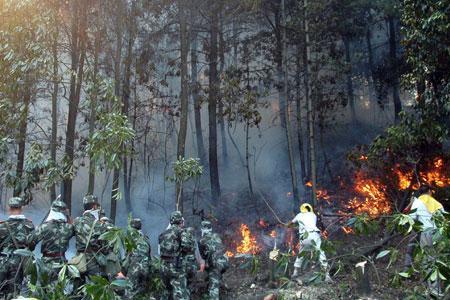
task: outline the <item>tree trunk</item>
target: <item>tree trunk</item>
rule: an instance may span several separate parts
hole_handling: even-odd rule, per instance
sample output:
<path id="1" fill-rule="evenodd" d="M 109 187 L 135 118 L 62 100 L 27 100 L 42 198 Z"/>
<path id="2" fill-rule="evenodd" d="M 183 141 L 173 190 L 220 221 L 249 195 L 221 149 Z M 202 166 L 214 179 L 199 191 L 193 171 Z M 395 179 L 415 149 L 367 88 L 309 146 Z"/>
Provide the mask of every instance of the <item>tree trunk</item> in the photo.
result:
<path id="1" fill-rule="evenodd" d="M 50 152 L 51 152 L 50 156 L 52 163 L 56 164 L 57 135 L 57 109 L 58 87 L 59 83 L 58 76 L 58 69 L 59 65 L 58 58 L 58 29 L 55 28 L 55 33 L 53 39 L 52 49 L 53 63 L 53 80 L 52 103 L 52 109 L 51 113 L 52 117 L 52 128 L 51 139 Z M 56 199 L 56 185 L 52 184 L 50 188 L 50 200 L 53 201 Z"/>
<path id="2" fill-rule="evenodd" d="M 186 8 L 183 4 L 184 0 L 178 1 L 179 11 L 180 32 L 181 60 L 181 74 L 180 109 L 180 124 L 178 136 L 177 155 L 177 159 L 185 157 L 185 148 L 187 131 L 188 115 L 188 80 L 187 59 L 189 48 L 189 41 L 186 16 Z M 176 182 L 176 190 L 177 200 L 176 205 L 177 209 L 183 212 L 182 183 Z"/>
<path id="3" fill-rule="evenodd" d="M 309 152 L 310 178 L 312 185 L 312 194 L 311 196 L 314 207 L 318 206 L 317 205 L 317 199 L 316 164 L 315 152 L 314 119 L 314 113 L 309 78 L 311 73 L 310 62 L 310 41 L 309 32 L 308 9 L 308 0 L 304 0 L 304 15 L 305 13 L 304 22 L 306 64 L 305 81 L 307 104 L 308 116 Z"/>
<path id="4" fill-rule="evenodd" d="M 136 1 L 132 1 L 131 6 L 130 13 L 127 20 L 128 24 L 128 34 L 127 55 L 124 63 L 125 67 L 125 72 L 123 88 L 122 103 L 123 101 L 122 110 L 122 114 L 128 117 L 130 108 L 131 80 L 132 70 L 131 70 L 133 59 L 133 47 L 135 42 L 136 30 L 136 26 L 134 17 L 136 8 Z M 124 193 L 124 197 L 127 213 L 133 213 L 133 209 L 131 199 L 131 180 L 132 165 L 130 161 L 130 170 L 128 167 L 128 159 L 125 154 L 122 159 L 123 165 L 123 177 Z"/>
<path id="5" fill-rule="evenodd" d="M 343 42 L 345 50 L 345 60 L 349 68 L 349 69 L 346 74 L 346 83 L 347 97 L 350 110 L 350 114 L 351 122 L 354 123 L 357 121 L 356 116 L 354 98 L 354 92 L 352 76 L 352 64 L 351 60 L 350 43 L 349 39 L 347 37 L 343 37 Z"/>
<path id="6" fill-rule="evenodd" d="M 26 75 L 27 78 L 24 86 L 23 101 L 23 108 L 20 114 L 19 127 L 19 133 L 16 142 L 18 145 L 18 149 L 16 169 L 16 178 L 21 182 L 24 167 L 27 130 L 28 120 L 29 106 L 31 98 L 31 86 L 28 75 Z M 21 184 L 16 184 L 14 188 L 13 196 L 18 197 L 22 192 L 24 188 Z"/>
<path id="7" fill-rule="evenodd" d="M 218 13 L 219 11 L 217 3 L 210 3 L 211 7 L 210 41 L 209 58 L 209 86 L 208 105 L 209 127 L 209 160 L 210 174 L 211 194 L 213 203 L 217 203 L 220 196 L 220 187 L 218 166 L 217 147 L 217 109 L 218 89 L 217 60 L 218 56 L 217 43 L 217 38 L 219 26 L 218 21 Z"/>
<path id="8" fill-rule="evenodd" d="M 392 81 L 392 93 L 394 105 L 395 117 L 395 121 L 398 122 L 399 120 L 399 115 L 402 109 L 402 106 L 399 94 L 399 77 L 397 65 L 397 49 L 396 34 L 396 30 L 395 21 L 393 16 L 388 16 L 389 32 L 389 52 L 393 76 Z"/>
<path id="9" fill-rule="evenodd" d="M 219 115 L 219 123 L 221 135 L 222 157 L 225 166 L 227 165 L 228 161 L 227 145 L 225 132 L 224 111 L 223 112 L 224 105 L 222 99 L 219 99 L 218 111 Z M 220 61 L 219 68 L 219 74 L 223 74 L 222 73 L 225 67 L 225 42 L 223 36 L 223 32 L 222 15 L 221 18 L 219 33 L 219 63 Z"/>
<path id="10" fill-rule="evenodd" d="M 115 168 L 113 172 L 113 177 L 111 195 L 110 219 L 111 219 L 114 224 L 115 222 L 117 211 L 117 199 L 118 201 L 120 195 L 119 184 L 120 169 L 116 168 Z"/>
<path id="11" fill-rule="evenodd" d="M 71 22 L 71 78 L 70 83 L 69 106 L 66 135 L 65 154 L 65 173 L 70 172 L 73 167 L 74 159 L 75 139 L 76 121 L 80 97 L 81 88 L 83 77 L 83 73 L 86 51 L 86 45 L 87 5 L 86 1 L 81 0 L 77 1 L 73 1 L 74 9 L 74 15 Z M 72 178 L 66 177 L 63 181 L 61 194 L 69 210 L 71 210 L 72 198 Z"/>
<path id="12" fill-rule="evenodd" d="M 122 21 L 120 18 L 122 18 L 124 14 L 123 13 L 124 5 L 121 2 L 119 10 L 123 10 L 118 12 L 119 20 L 116 21 L 116 46 L 114 58 L 114 80 L 115 96 L 120 100 L 120 78 L 121 74 L 120 70 L 122 53 L 122 48 L 123 34 Z M 117 201 L 120 197 L 119 180 L 120 172 L 120 168 L 114 168 L 113 175 L 113 179 L 111 193 L 111 204 L 110 217 L 114 223 L 115 221 L 117 209 Z"/>
<path id="13" fill-rule="evenodd" d="M 295 165 L 295 159 L 294 159 L 292 142 L 291 133 L 291 126 L 289 110 L 288 97 L 288 66 L 287 57 L 288 51 L 287 51 L 286 28 L 286 23 L 285 0 L 281 0 L 281 12 L 283 20 L 283 49 L 282 62 L 284 74 L 283 93 L 285 96 L 286 102 L 285 109 L 286 125 L 285 130 L 287 141 L 287 146 L 291 178 L 293 197 L 294 195 L 293 208 L 296 212 L 299 205 L 300 197 L 298 189 L 297 175 Z"/>
<path id="14" fill-rule="evenodd" d="M 201 103 L 198 91 L 199 88 L 197 80 L 198 74 L 197 64 L 198 60 L 197 53 L 197 33 L 194 28 L 192 31 L 191 56 L 191 90 L 194 108 L 195 130 L 196 135 L 197 151 L 198 156 L 201 164 L 205 167 L 208 165 L 206 157 L 206 153 L 204 145 L 203 134 L 202 130 L 201 109 Z"/>
<path id="15" fill-rule="evenodd" d="M 277 70 L 277 86 L 279 97 L 279 105 L 280 123 L 283 128 L 286 128 L 286 96 L 284 86 L 284 81 L 283 50 L 283 31 L 281 22 L 280 17 L 283 18 L 282 11 L 281 14 L 275 13 L 275 25 L 278 30 L 275 30 L 276 44 L 277 46 L 275 52 L 275 62 Z M 282 7 L 284 0 L 279 0 Z"/>
<path id="16" fill-rule="evenodd" d="M 366 32 L 366 41 L 367 49 L 368 61 L 368 65 L 367 78 L 369 86 L 369 95 L 371 99 L 372 97 L 375 89 L 374 88 L 374 79 L 373 81 L 374 75 L 374 64 L 373 49 L 371 40 L 372 34 L 370 26 L 370 24 Z"/>
<path id="17" fill-rule="evenodd" d="M 250 124 L 247 122 L 245 126 L 246 139 L 245 146 L 245 151 L 246 157 L 245 166 L 247 171 L 247 175 L 249 190 L 249 194 L 252 201 L 255 201 L 253 186 L 252 180 L 251 177 L 250 165 L 249 158 L 250 160 L 249 147 L 249 138 L 250 140 L 249 134 Z M 256 202 L 254 202 L 255 204 L 256 207 Z"/>
<path id="18" fill-rule="evenodd" d="M 100 30 L 97 30 L 95 35 L 94 48 L 94 56 L 93 75 L 94 89 L 90 104 L 89 130 L 89 138 L 93 135 L 95 130 L 96 116 L 97 103 L 98 83 L 98 72 L 99 64 L 98 62 L 101 43 L 100 34 Z M 95 175 L 96 171 L 95 164 L 92 159 L 92 155 L 90 155 L 89 174 L 87 195 L 94 195 L 95 183 Z"/>
<path id="19" fill-rule="evenodd" d="M 297 135 L 299 150 L 300 162 L 301 168 L 300 173 L 301 183 L 304 183 L 306 176 L 305 155 L 303 137 L 302 114 L 302 106 L 300 94 L 301 78 L 302 71 L 301 68 L 300 54 L 301 54 L 299 49 L 296 62 L 297 67 L 296 86 L 296 104 L 297 126 Z"/>

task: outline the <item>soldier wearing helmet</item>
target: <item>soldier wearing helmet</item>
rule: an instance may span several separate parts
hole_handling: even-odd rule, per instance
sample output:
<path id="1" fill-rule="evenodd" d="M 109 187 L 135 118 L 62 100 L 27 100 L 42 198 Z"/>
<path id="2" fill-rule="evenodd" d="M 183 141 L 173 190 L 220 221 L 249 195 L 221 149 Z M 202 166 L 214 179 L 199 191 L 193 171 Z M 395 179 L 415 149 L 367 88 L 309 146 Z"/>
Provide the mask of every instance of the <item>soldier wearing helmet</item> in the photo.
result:
<path id="1" fill-rule="evenodd" d="M 85 257 L 86 264 L 85 267 L 86 271 L 82 274 L 84 278 L 91 275 L 96 275 L 100 276 L 101 274 L 102 263 L 101 258 L 98 254 L 102 247 L 102 243 L 99 238 L 105 231 L 105 227 L 100 222 L 101 212 L 101 208 L 97 197 L 93 195 L 86 195 L 83 199 L 84 212 L 83 212 L 82 216 L 78 217 L 74 220 L 74 227 L 76 242 L 77 257 Z"/>
<path id="2" fill-rule="evenodd" d="M 34 250 L 34 245 L 32 242 L 32 233 L 34 229 L 33 223 L 23 215 L 22 208 L 24 202 L 21 197 L 14 197 L 8 200 L 9 212 L 9 216 L 7 220 L 0 223 L 0 249 L 1 253 L 0 260 L 0 282 L 3 282 L 0 286 L 0 295 L 8 296 L 19 290 L 19 287 L 23 279 L 23 268 L 25 257 L 13 253 L 18 249 L 25 249 Z"/>
<path id="3" fill-rule="evenodd" d="M 150 273 L 151 252 L 150 239 L 142 231 L 142 223 L 141 219 L 135 218 L 130 221 L 129 232 L 137 247 L 127 254 L 125 267 L 127 274 L 132 286 L 131 291 L 131 298 L 139 298 L 139 296 L 144 295 L 149 283 Z"/>
<path id="4" fill-rule="evenodd" d="M 206 265 L 206 271 L 208 275 L 208 299 L 215 300 L 220 299 L 220 283 L 222 279 L 222 275 L 227 269 L 229 264 L 228 262 L 228 258 L 225 254 L 224 247 L 221 239 L 217 233 L 213 233 L 211 221 L 203 220 L 201 224 L 202 237 L 199 242 L 199 248 L 201 256 L 205 259 Z"/>
<path id="5" fill-rule="evenodd" d="M 321 267 L 326 274 L 325 281 L 331 281 L 331 278 L 329 277 L 327 259 L 324 252 L 321 248 L 321 240 L 320 231 L 317 226 L 317 217 L 313 210 L 313 207 L 307 203 L 303 203 L 300 207 L 300 213 L 296 215 L 294 219 L 289 224 L 297 223 L 299 227 L 299 233 L 300 251 L 295 261 L 294 266 L 294 271 L 292 275 L 294 277 L 298 277 L 301 271 L 301 269 L 304 263 L 304 252 L 309 252 L 313 251 L 319 253 L 319 260 Z"/>
<path id="6" fill-rule="evenodd" d="M 161 268 L 160 270 L 161 276 L 166 287 L 165 292 L 161 299 L 167 299 L 169 298 L 182 300 L 186 300 L 190 299 L 190 294 L 187 285 L 187 279 L 186 270 L 183 261 L 184 257 L 189 251 L 189 244 L 186 243 L 187 239 L 185 230 L 184 229 L 184 219 L 180 211 L 174 211 L 170 216 L 170 224 L 166 230 L 159 235 L 159 249 L 161 260 Z"/>
<path id="7" fill-rule="evenodd" d="M 33 242 L 36 244 L 42 241 L 41 250 L 44 264 L 46 265 L 49 272 L 49 280 L 56 280 L 63 263 L 66 262 L 65 252 L 68 250 L 70 240 L 74 235 L 74 229 L 69 216 L 66 204 L 58 199 L 52 203 L 50 211 L 43 223 L 36 228 L 33 237 Z"/>

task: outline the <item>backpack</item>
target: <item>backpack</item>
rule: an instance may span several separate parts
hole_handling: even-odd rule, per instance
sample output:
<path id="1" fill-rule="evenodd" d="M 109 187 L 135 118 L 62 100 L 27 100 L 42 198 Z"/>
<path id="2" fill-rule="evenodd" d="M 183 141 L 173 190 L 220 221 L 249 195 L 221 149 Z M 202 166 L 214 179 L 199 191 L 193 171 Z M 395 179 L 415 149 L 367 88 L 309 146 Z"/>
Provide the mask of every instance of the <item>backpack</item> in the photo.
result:
<path id="1" fill-rule="evenodd" d="M 170 257 L 176 257 L 180 255 L 181 251 L 181 230 L 175 227 L 171 227 L 163 232 L 159 235 L 159 239 L 160 254 L 161 256 Z"/>

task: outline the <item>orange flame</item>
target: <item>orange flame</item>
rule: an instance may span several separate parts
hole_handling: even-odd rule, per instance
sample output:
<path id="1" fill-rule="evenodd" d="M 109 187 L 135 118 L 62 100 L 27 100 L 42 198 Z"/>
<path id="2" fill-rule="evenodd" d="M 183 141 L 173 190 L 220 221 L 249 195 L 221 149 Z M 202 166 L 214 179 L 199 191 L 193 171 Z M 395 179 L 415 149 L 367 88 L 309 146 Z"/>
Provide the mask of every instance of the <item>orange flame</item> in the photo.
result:
<path id="1" fill-rule="evenodd" d="M 240 229 L 242 240 L 240 244 L 236 249 L 238 253 L 245 254 L 253 254 L 253 255 L 258 253 L 262 250 L 261 249 L 258 244 L 257 245 L 256 239 L 252 234 L 249 228 L 246 224 L 241 224 Z"/>
<path id="2" fill-rule="evenodd" d="M 230 251 L 226 251 L 225 254 L 227 257 L 234 257 L 234 253 L 233 253 Z"/>
<path id="3" fill-rule="evenodd" d="M 309 181 L 305 183 L 305 186 L 312 187 L 313 185 L 311 181 Z"/>
<path id="4" fill-rule="evenodd" d="M 434 185 L 438 187 L 445 187 L 450 185 L 450 174 L 445 174 L 444 161 L 442 158 L 438 157 L 434 159 L 430 170 L 419 172 L 421 181 L 426 183 L 430 185 Z M 403 172 L 399 170 L 397 165 L 397 169 L 393 172 L 395 172 L 398 178 L 399 184 L 399 190 L 405 190 L 411 188 L 416 191 L 420 186 L 417 182 L 411 186 L 414 179 L 414 172 L 412 171 Z"/>
<path id="5" fill-rule="evenodd" d="M 347 226 L 342 226 L 341 228 L 344 232 L 345 234 L 349 234 L 354 233 L 353 229 L 351 227 Z"/>
<path id="6" fill-rule="evenodd" d="M 410 188 L 413 178 L 413 171 L 406 172 L 402 172 L 402 171 L 398 169 L 398 165 L 397 168 L 394 172 L 395 172 L 398 178 L 398 186 L 400 190 L 405 190 L 409 188 Z"/>
<path id="7" fill-rule="evenodd" d="M 430 185 L 434 185 L 438 187 L 445 187 L 450 185 L 450 175 L 445 173 L 444 163 L 443 159 L 438 157 L 434 159 L 433 164 L 433 168 L 430 170 L 426 172 L 420 172 L 420 176 L 423 181 Z"/>
<path id="8" fill-rule="evenodd" d="M 272 230 L 269 235 L 273 238 L 276 238 L 277 234 L 278 233 L 274 230 Z"/>
<path id="9" fill-rule="evenodd" d="M 354 188 L 355 190 L 360 196 L 356 197 L 349 201 L 348 208 L 352 209 L 356 214 L 362 214 L 367 213 L 370 217 L 374 218 L 384 214 L 389 214 L 391 211 L 391 206 L 389 201 L 386 195 L 386 187 L 377 179 L 366 178 L 362 172 L 358 172 L 356 176 Z"/>
<path id="10" fill-rule="evenodd" d="M 323 189 L 324 190 L 320 189 L 316 192 L 317 199 L 322 199 L 328 202 L 330 202 L 331 198 L 328 194 L 328 191 Z"/>

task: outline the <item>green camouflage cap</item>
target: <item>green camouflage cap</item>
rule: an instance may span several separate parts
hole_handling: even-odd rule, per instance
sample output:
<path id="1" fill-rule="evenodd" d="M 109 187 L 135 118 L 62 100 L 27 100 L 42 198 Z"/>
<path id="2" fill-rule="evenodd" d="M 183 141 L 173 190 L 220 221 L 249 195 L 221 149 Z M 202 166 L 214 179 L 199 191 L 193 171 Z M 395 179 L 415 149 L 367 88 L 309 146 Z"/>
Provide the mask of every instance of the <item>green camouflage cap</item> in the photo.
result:
<path id="1" fill-rule="evenodd" d="M 210 221 L 206 220 L 205 220 L 201 222 L 201 229 L 212 229 L 212 223 Z"/>
<path id="2" fill-rule="evenodd" d="M 24 204 L 24 202 L 22 198 L 20 197 L 11 197 L 8 202 L 8 206 L 12 208 L 21 208 Z"/>
<path id="3" fill-rule="evenodd" d="M 130 226 L 135 229 L 140 230 L 142 227 L 142 223 L 141 219 L 137 218 L 135 218 L 130 221 Z"/>
<path id="4" fill-rule="evenodd" d="M 62 201 L 58 200 L 56 200 L 52 203 L 51 208 L 53 210 L 59 212 L 65 212 L 67 208 L 66 204 Z"/>
<path id="5" fill-rule="evenodd" d="M 181 212 L 179 211 L 175 211 L 171 213 L 170 220 L 170 224 L 181 224 L 184 220 L 184 219 Z"/>
<path id="6" fill-rule="evenodd" d="M 91 203 L 95 204 L 99 204 L 98 199 L 96 196 L 92 195 L 86 195 L 83 199 L 83 205 L 89 204 Z"/>

